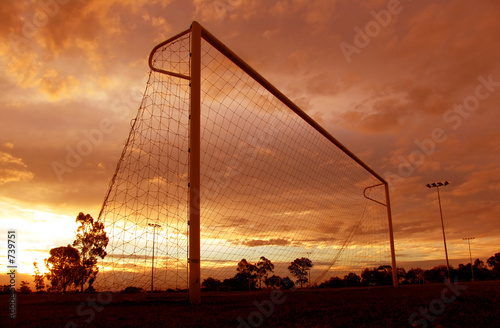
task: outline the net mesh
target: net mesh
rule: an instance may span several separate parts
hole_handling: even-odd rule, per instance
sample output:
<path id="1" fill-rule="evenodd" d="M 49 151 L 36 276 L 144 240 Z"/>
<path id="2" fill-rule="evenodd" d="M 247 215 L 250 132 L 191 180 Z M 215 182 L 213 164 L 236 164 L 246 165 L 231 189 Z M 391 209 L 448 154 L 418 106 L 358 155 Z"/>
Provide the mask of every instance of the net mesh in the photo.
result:
<path id="1" fill-rule="evenodd" d="M 385 191 L 379 180 L 363 168 L 209 43 L 202 40 L 201 100 L 201 276 L 223 280 L 236 274 L 237 263 L 242 259 L 255 264 L 262 255 L 274 264 L 274 274 L 281 277 L 290 276 L 288 265 L 297 258 L 308 257 L 314 265 L 310 272 L 311 283 L 318 283 L 331 276 L 341 276 L 350 272 L 360 273 L 363 268 L 390 264 L 389 238 L 386 207 L 363 196 L 384 202 Z M 152 71 L 142 103 L 132 127 L 99 217 L 104 221 L 110 241 L 97 283 L 109 289 L 121 289 L 131 286 L 149 289 L 154 278 L 154 289 L 187 289 L 189 147 L 189 80 Z M 153 57 L 154 66 L 169 72 L 190 76 L 190 36 L 189 32 L 156 50 Z"/>

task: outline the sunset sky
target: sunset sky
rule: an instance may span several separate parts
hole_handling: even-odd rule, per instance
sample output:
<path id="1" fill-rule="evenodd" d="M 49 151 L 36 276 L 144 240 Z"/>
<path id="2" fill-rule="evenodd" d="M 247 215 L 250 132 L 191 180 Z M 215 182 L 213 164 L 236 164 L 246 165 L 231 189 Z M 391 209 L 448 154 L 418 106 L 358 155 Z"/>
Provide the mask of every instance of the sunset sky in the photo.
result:
<path id="1" fill-rule="evenodd" d="M 393 219 L 398 266 L 428 268 L 445 263 L 436 189 L 425 187 L 427 183 L 447 180 L 451 184 L 440 189 L 451 264 L 468 263 L 469 252 L 464 237 L 476 237 L 471 243 L 473 257 L 484 261 L 500 250 L 500 139 L 498 106 L 500 102 L 500 19 L 500 2 L 492 0 L 477 1 L 457 0 L 369 0 L 365 1 L 327 0 L 254 1 L 250 0 L 152 0 L 69 0 L 19 1 L 9 0 L 0 6 L 0 68 L 3 73 L 0 78 L 0 233 L 5 241 L 7 228 L 17 228 L 20 273 L 31 273 L 33 260 L 43 261 L 51 248 L 72 243 L 76 228 L 75 219 L 80 211 L 97 217 L 129 129 L 141 101 L 149 70 L 147 59 L 152 48 L 160 42 L 186 29 L 196 20 L 247 62 L 390 183 Z M 81 156 L 75 151 L 82 140 L 94 140 L 91 148 Z M 3 268 L 7 260 L 4 241 L 0 257 Z M 94 130 L 101 131 L 102 138 L 90 139 Z"/>

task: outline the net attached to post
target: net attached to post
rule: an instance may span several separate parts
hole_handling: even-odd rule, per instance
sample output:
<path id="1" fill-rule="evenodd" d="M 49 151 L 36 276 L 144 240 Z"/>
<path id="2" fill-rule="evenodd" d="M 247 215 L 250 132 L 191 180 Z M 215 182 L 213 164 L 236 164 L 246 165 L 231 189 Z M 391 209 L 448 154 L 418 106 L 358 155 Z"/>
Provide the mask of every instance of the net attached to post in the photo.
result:
<path id="1" fill-rule="evenodd" d="M 201 275 L 203 280 L 209 277 L 223 281 L 235 276 L 238 262 L 243 259 L 255 264 L 262 256 L 274 263 L 274 276 L 292 277 L 288 267 L 296 258 L 309 258 L 314 266 L 309 272 L 312 283 L 318 283 L 332 276 L 343 276 L 350 272 L 360 274 L 362 269 L 391 264 L 391 256 L 384 184 L 272 93 L 208 41 L 202 39 L 201 78 Z M 154 282 L 154 289 L 186 289 L 188 273 L 188 210 L 189 156 L 190 32 L 186 32 L 156 47 L 151 57 L 152 70 L 141 106 L 135 119 L 100 214 L 110 238 L 109 248 L 96 283 L 106 289 L 120 290 L 132 286 L 148 290 Z"/>

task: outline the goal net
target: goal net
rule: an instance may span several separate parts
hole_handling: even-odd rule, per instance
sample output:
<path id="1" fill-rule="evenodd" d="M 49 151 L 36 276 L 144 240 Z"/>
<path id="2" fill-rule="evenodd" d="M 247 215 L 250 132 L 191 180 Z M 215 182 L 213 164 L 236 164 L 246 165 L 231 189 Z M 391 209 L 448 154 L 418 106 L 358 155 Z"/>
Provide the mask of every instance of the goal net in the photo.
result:
<path id="1" fill-rule="evenodd" d="M 150 57 L 151 71 L 143 99 L 117 166 L 99 216 L 105 225 L 110 241 L 95 285 L 108 290 L 122 290 L 129 286 L 148 290 L 181 290 L 197 288 L 208 276 L 222 281 L 235 276 L 238 262 L 243 259 L 255 264 L 263 256 L 274 264 L 274 276 L 293 278 L 287 267 L 297 258 L 309 258 L 313 264 L 308 277 L 313 285 L 333 276 L 342 277 L 350 272 L 360 274 L 362 269 L 394 264 L 391 254 L 392 238 L 387 183 L 212 35 L 195 22 L 191 28 L 155 47 Z M 199 114 L 192 112 L 199 105 Z M 200 94 L 199 104 L 194 93 Z M 192 219 L 198 215 L 199 223 Z"/>

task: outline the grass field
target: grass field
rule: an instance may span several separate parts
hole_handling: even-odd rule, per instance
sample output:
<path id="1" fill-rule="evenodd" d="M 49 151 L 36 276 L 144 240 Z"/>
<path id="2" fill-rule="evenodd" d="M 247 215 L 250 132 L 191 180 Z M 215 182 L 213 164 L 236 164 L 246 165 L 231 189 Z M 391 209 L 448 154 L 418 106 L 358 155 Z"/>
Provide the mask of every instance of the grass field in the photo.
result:
<path id="1" fill-rule="evenodd" d="M 500 281 L 461 283 L 448 285 L 442 284 L 377 288 L 325 289 L 277 291 L 203 293 L 201 305 L 189 305 L 181 295 L 174 293 L 113 294 L 109 293 L 91 294 L 39 294 L 17 295 L 17 319 L 8 319 L 8 309 L 9 295 L 0 295 L 1 309 L 0 317 L 1 327 L 239 327 L 410 327 L 410 317 L 415 327 L 500 327 Z"/>

